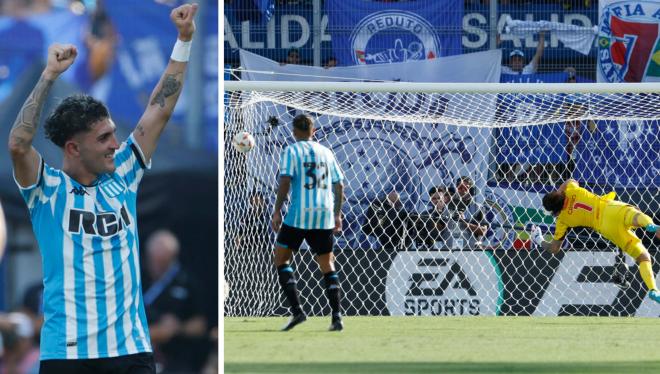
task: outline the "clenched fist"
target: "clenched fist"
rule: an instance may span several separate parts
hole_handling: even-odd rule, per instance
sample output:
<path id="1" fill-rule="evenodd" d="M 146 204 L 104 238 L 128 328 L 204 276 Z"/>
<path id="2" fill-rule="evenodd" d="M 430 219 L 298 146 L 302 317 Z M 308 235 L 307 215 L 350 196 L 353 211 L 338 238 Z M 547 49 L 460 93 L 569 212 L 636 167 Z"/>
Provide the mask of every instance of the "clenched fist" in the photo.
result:
<path id="1" fill-rule="evenodd" d="M 178 39 L 182 41 L 190 41 L 196 29 L 194 21 L 194 17 L 196 13 L 198 8 L 198 4 L 194 3 L 192 4 L 186 4 L 178 7 L 172 10 L 170 17 L 173 22 L 177 28 L 179 34 Z"/>
<path id="2" fill-rule="evenodd" d="M 55 79 L 72 65 L 77 55 L 77 51 L 76 47 L 70 44 L 52 44 L 48 50 L 47 64 L 44 72 L 47 78 L 51 79 Z"/>

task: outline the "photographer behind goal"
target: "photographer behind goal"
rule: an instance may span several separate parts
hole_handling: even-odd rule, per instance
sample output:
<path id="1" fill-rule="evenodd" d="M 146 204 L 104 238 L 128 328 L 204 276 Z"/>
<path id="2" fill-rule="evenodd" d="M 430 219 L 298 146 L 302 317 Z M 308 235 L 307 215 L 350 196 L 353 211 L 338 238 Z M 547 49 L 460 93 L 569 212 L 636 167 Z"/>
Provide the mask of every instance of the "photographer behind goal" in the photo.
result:
<path id="1" fill-rule="evenodd" d="M 450 233 L 449 246 L 452 249 L 480 249 L 482 240 L 488 230 L 488 225 L 485 221 L 485 216 L 481 205 L 475 201 L 477 190 L 474 182 L 472 178 L 468 176 L 461 176 L 456 180 L 454 193 L 448 204 L 448 210 L 452 218 L 448 225 L 448 229 Z"/>

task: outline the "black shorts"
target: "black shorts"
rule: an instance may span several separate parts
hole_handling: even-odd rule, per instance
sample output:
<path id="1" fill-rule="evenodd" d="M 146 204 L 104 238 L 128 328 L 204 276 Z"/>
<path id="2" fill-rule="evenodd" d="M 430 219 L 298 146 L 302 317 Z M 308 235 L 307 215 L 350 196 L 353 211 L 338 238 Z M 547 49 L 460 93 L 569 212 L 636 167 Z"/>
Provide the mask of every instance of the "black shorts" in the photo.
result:
<path id="1" fill-rule="evenodd" d="M 283 247 L 294 251 L 298 251 L 301 245 L 303 240 L 305 240 L 314 254 L 320 255 L 332 252 L 334 242 L 333 229 L 301 229 L 282 224 L 277 237 L 276 244 Z"/>
<path id="2" fill-rule="evenodd" d="M 115 357 L 92 359 L 62 359 L 44 360 L 40 362 L 39 374 L 59 374 L 63 373 L 74 374 L 108 374 L 112 373 L 125 374 L 156 374 L 155 364 L 152 353 L 139 353 L 135 354 Z"/>

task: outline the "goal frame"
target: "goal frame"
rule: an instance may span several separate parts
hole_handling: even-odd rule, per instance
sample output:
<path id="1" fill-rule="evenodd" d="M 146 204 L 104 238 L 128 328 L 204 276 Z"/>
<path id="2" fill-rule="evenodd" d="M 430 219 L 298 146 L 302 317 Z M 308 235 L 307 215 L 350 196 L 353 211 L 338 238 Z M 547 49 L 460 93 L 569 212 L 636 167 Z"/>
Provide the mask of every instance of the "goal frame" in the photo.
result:
<path id="1" fill-rule="evenodd" d="M 297 81 L 224 81 L 224 91 L 260 91 L 264 92 L 273 91 L 308 92 L 351 92 L 366 93 L 370 92 L 379 93 L 387 92 L 394 93 L 456 93 L 482 94 L 511 93 L 547 94 L 559 93 L 574 94 L 635 93 L 660 93 L 660 82 L 628 83 L 437 83 L 415 82 L 329 82 Z"/>
<path id="2" fill-rule="evenodd" d="M 488 95 L 505 94 L 530 94 L 534 95 L 553 94 L 583 94 L 587 96 L 603 94 L 660 94 L 660 82 L 636 83 L 491 83 L 430 83 L 408 82 L 332 82 L 282 81 L 224 81 L 224 92 L 264 92 L 267 100 L 268 92 L 341 92 L 364 93 L 403 93 L 436 94 L 484 94 Z M 220 257 L 221 277 L 224 277 L 224 225 L 224 188 L 220 187 L 219 207 L 221 230 L 219 241 L 221 253 Z M 221 138 L 219 148 L 219 184 L 224 186 L 224 178 L 223 166 L 225 162 L 225 155 L 224 150 L 226 146 Z M 615 113 L 613 117 L 604 118 L 618 120 L 619 113 Z M 544 309 L 538 313 L 553 314 Z M 257 95 L 257 102 L 261 100 L 261 95 Z M 281 102 L 272 101 L 281 106 Z M 580 119 L 588 119 L 588 115 Z M 220 131 L 226 130 L 221 126 Z M 621 116 L 622 119 L 630 117 Z"/>

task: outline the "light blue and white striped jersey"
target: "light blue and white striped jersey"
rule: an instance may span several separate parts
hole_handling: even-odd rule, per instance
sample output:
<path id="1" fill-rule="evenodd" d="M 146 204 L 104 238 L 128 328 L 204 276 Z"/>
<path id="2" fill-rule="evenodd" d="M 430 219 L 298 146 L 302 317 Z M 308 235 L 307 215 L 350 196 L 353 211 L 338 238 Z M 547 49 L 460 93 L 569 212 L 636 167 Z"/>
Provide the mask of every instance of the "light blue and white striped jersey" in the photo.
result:
<path id="1" fill-rule="evenodd" d="M 48 166 L 42 160 L 37 182 L 26 188 L 18 187 L 28 206 L 34 231 L 41 251 L 44 276 L 43 308 L 45 320 L 41 333 L 41 360 L 54 359 L 88 359 L 120 356 L 152 351 L 141 289 L 136 203 L 138 185 L 150 163 L 146 165 L 139 146 L 131 135 L 115 154 L 115 173 L 101 175 L 92 186 L 81 185 L 62 171 Z"/>
<path id="2" fill-rule="evenodd" d="M 289 207 L 283 223 L 292 227 L 304 229 L 334 229 L 334 195 L 331 184 L 341 182 L 344 178 L 341 170 L 332 151 L 326 147 L 314 141 L 299 141 L 286 147 L 282 153 L 279 166 L 280 176 L 291 176 L 291 198 Z"/>

